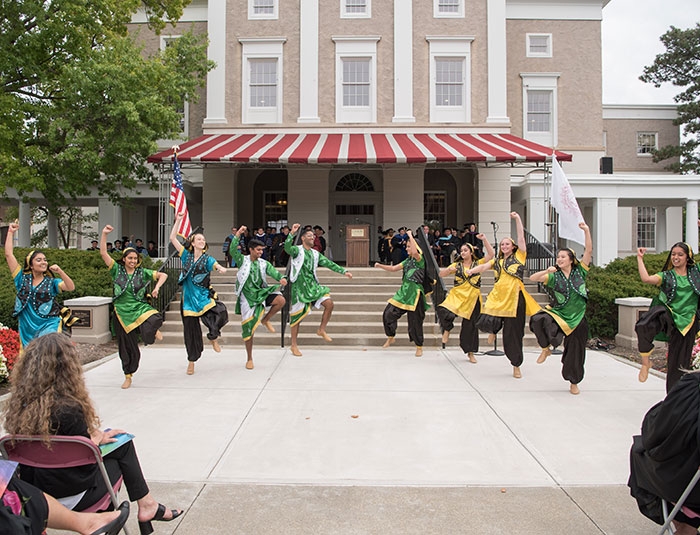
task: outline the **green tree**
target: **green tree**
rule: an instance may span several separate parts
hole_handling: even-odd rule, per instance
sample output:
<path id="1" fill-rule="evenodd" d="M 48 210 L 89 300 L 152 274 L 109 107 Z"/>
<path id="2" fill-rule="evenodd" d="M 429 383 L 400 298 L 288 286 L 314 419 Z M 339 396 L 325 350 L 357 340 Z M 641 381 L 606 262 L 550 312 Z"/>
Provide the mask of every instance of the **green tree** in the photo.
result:
<path id="1" fill-rule="evenodd" d="M 145 8 L 150 29 L 159 33 L 169 20 L 177 21 L 190 0 L 38 0 L 0 0 L 0 84 L 0 192 L 7 196 L 10 187 L 25 201 L 38 192 L 47 202 L 41 202 L 58 217 L 60 208 L 69 204 L 68 199 L 96 193 L 118 203 L 128 199 L 139 183 L 155 185 L 156 178 L 146 164 L 147 156 L 157 150 L 157 139 L 180 137 L 180 117 L 177 110 L 184 100 L 196 102 L 198 89 L 204 86 L 206 74 L 215 65 L 207 59 L 207 38 L 186 32 L 164 51 L 147 57 L 127 32 L 127 25 L 138 8 Z"/>
<path id="2" fill-rule="evenodd" d="M 652 65 L 644 68 L 644 73 L 640 78 L 643 82 L 652 83 L 657 87 L 666 82 L 684 89 L 674 99 L 678 104 L 678 117 L 673 123 L 677 125 L 683 125 L 683 139 L 679 145 L 664 146 L 653 153 L 654 161 L 658 162 L 672 158 L 679 158 L 678 162 L 670 164 L 667 168 L 680 173 L 700 173 L 700 105 L 700 23 L 696 23 L 696 27 L 683 30 L 673 27 L 659 38 L 666 48 L 664 53 L 657 55 Z"/>

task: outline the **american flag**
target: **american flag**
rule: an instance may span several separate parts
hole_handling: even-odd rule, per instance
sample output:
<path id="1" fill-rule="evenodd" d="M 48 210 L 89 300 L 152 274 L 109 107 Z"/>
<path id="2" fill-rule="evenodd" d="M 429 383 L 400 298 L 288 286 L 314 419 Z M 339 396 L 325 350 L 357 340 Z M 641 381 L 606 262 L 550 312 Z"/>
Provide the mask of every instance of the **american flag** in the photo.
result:
<path id="1" fill-rule="evenodd" d="M 169 205 L 175 208 L 175 214 L 184 213 L 184 216 L 177 231 L 179 235 L 185 238 L 189 237 L 192 231 L 182 180 L 182 176 L 179 163 L 177 159 L 177 153 L 175 153 L 174 158 L 173 181 L 171 189 Z"/>

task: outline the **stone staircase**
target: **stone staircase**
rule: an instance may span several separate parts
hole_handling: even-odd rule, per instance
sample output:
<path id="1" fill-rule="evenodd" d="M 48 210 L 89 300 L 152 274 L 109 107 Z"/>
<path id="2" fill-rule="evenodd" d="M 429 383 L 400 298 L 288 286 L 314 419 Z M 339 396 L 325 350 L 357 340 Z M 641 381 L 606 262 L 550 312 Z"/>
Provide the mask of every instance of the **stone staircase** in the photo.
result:
<path id="1" fill-rule="evenodd" d="M 299 344 L 301 348 L 308 347 L 356 346 L 379 347 L 387 340 L 383 330 L 382 313 L 388 300 L 400 286 L 401 272 L 392 273 L 373 268 L 352 268 L 353 280 L 320 267 L 318 274 L 320 282 L 330 288 L 335 307 L 327 331 L 334 341 L 329 344 L 315 334 L 321 319 L 321 311 L 315 309 L 300 323 Z M 242 347 L 240 316 L 235 314 L 235 279 L 237 270 L 233 267 L 226 274 L 212 273 L 212 284 L 229 311 L 229 323 L 224 327 L 220 341 L 222 346 Z M 179 295 L 170 305 L 165 315 L 165 322 L 161 330 L 164 336 L 163 344 L 183 345 L 182 325 L 179 309 Z M 424 325 L 425 347 L 441 347 L 441 333 L 432 307 L 427 311 Z M 255 346 L 279 347 L 281 343 L 280 328 L 281 314 L 272 320 L 277 333 L 269 333 L 262 325 L 255 331 Z M 394 346 L 412 346 L 408 339 L 406 316 L 400 319 Z M 461 320 L 457 319 L 448 346 L 458 347 Z M 493 272 L 488 272 L 483 275 L 482 290 L 485 296 L 493 285 Z M 537 293 L 536 284 L 525 284 L 528 290 L 543 306 L 547 301 L 545 295 Z M 530 347 L 537 346 L 535 338 L 526 325 L 524 345 Z M 487 344 L 487 335 L 481 334 L 480 351 L 494 349 Z M 284 347 L 290 347 L 290 326 L 286 325 Z M 445 279 L 446 284 L 451 284 L 452 280 Z M 499 334 L 498 343 L 500 350 L 500 338 Z"/>

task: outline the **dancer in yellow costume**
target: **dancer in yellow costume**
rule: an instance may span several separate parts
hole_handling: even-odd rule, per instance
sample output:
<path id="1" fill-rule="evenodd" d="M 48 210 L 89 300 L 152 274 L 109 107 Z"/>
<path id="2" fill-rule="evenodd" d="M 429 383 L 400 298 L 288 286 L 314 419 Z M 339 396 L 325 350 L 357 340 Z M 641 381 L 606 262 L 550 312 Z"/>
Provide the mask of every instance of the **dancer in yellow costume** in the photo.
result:
<path id="1" fill-rule="evenodd" d="M 503 328 L 503 345 L 505 353 L 513 367 L 513 377 L 522 378 L 520 367 L 523 361 L 523 341 L 526 316 L 530 316 L 539 311 L 540 307 L 524 287 L 523 278 L 526 256 L 526 243 L 522 221 L 517 212 L 511 212 L 510 216 L 516 222 L 517 243 L 510 238 L 505 238 L 500 242 L 498 256 L 489 262 L 467 271 L 467 275 L 483 272 L 490 268 L 495 270 L 495 281 L 493 289 L 489 294 L 477 324 L 479 330 L 489 333 L 489 342 L 493 343 L 496 334 Z"/>

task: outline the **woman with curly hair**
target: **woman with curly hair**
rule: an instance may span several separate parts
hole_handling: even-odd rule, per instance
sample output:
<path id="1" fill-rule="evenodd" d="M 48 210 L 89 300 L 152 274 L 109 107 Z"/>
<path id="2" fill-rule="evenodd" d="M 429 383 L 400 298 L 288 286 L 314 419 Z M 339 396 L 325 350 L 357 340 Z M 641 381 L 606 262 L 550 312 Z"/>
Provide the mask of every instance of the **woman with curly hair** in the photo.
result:
<path id="1" fill-rule="evenodd" d="M 477 238 L 481 240 L 486 248 L 487 254 L 483 259 L 477 259 L 475 247 L 469 243 L 463 243 L 460 248 L 460 260 L 440 270 L 440 277 L 450 274 L 455 274 L 454 285 L 444 300 L 436 309 L 442 330 L 442 343 L 443 349 L 448 341 L 450 333 L 454 326 L 454 320 L 458 317 L 463 318 L 460 333 L 460 346 L 472 364 L 477 362 L 474 354 L 479 348 L 479 334 L 476 325 L 482 307 L 481 284 L 481 274 L 466 275 L 466 271 L 473 267 L 489 262 L 495 255 L 493 248 L 484 234 L 478 234 Z"/>
<path id="2" fill-rule="evenodd" d="M 195 363 L 200 358 L 204 348 L 200 320 L 208 329 L 207 338 L 211 343 L 215 352 L 221 351 L 218 339 L 221 335 L 221 330 L 228 322 L 228 313 L 224 304 L 218 300 L 216 294 L 210 284 L 210 271 L 215 270 L 221 273 L 226 273 L 227 269 L 219 264 L 213 257 L 207 254 L 208 246 L 205 237 L 202 233 L 196 233 L 190 236 L 184 246 L 178 241 L 177 232 L 184 214 L 178 213 L 170 235 L 170 241 L 181 257 L 182 270 L 178 283 L 182 288 L 181 311 L 184 339 L 188 357 L 187 375 L 194 375 Z"/>
<path id="3" fill-rule="evenodd" d="M 530 329 L 535 334 L 541 349 L 541 353 L 537 360 L 538 365 L 544 362 L 551 354 L 550 346 L 557 347 L 563 338 L 564 349 L 561 361 L 563 378 L 570 382 L 570 393 L 576 395 L 580 393 L 578 385 L 583 379 L 588 327 L 585 317 L 587 300 L 586 279 L 592 257 L 593 244 L 589 227 L 582 221 L 578 226 L 584 231 L 585 239 L 584 253 L 580 263 L 572 249 L 564 248 L 557 250 L 556 265 L 530 275 L 530 280 L 543 284 L 550 292 L 553 302 L 542 311 L 531 317 Z"/>
<path id="4" fill-rule="evenodd" d="M 13 370 L 10 397 L 3 408 L 4 428 L 10 434 L 39 435 L 45 437 L 47 444 L 51 435 L 70 435 L 90 438 L 97 445 L 115 442 L 115 436 L 125 432 L 118 429 L 100 430 L 100 420 L 87 391 L 77 350 L 68 337 L 60 333 L 52 333 L 34 340 L 27 348 Z M 108 491 L 96 465 L 57 469 L 40 469 L 22 465 L 20 469 L 20 478 L 72 506 L 72 510 L 81 511 L 97 502 Z M 169 510 L 157 502 L 150 493 L 139 463 L 133 441 L 128 441 L 104 457 L 104 464 L 113 483 L 123 476 L 129 499 L 137 503 L 139 527 L 142 535 L 153 533 L 151 521 L 170 521 L 182 514 L 182 510 Z"/>
<path id="5" fill-rule="evenodd" d="M 466 271 L 467 275 L 484 272 L 491 267 L 495 272 L 495 280 L 493 288 L 487 297 L 482 313 L 477 323 L 479 330 L 489 333 L 489 343 L 493 343 L 498 332 L 503 328 L 503 345 L 505 354 L 513 366 L 513 377 L 522 378 L 520 367 L 523 361 L 523 341 L 526 316 L 531 316 L 541 308 L 524 287 L 523 278 L 526 256 L 526 244 L 523 225 L 518 212 L 511 212 L 510 217 L 515 220 L 517 233 L 517 243 L 508 237 L 500 241 L 498 257 L 488 262 Z"/>
<path id="6" fill-rule="evenodd" d="M 650 367 L 649 357 L 653 349 L 653 339 L 668 341 L 668 357 L 666 381 L 666 389 L 668 393 L 686 371 L 691 368 L 692 350 L 698 330 L 697 314 L 700 291 L 700 270 L 694 261 L 692 248 L 686 243 L 678 242 L 672 246 L 662 271 L 649 276 L 643 259 L 646 249 L 638 248 L 637 257 L 639 274 L 642 281 L 660 287 L 659 295 L 653 299 L 650 309 L 641 316 L 635 326 L 642 363 L 638 378 L 641 383 L 647 380 Z"/>
<path id="7" fill-rule="evenodd" d="M 68 309 L 62 309 L 55 299 L 60 292 L 74 290 L 75 286 L 71 278 L 56 264 L 49 266 L 45 254 L 38 250 L 31 251 L 26 257 L 22 269 L 14 256 L 13 243 L 14 234 L 19 228 L 18 223 L 10 223 L 5 243 L 5 255 L 8 266 L 13 277 L 17 293 L 13 315 L 18 318 L 20 341 L 23 348 L 35 338 L 51 332 L 61 332 L 65 323 L 70 315 Z"/>
<path id="8" fill-rule="evenodd" d="M 163 322 L 163 317 L 146 300 L 146 291 L 151 281 L 155 279 L 156 283 L 151 293 L 152 297 L 157 297 L 159 290 L 168 278 L 166 273 L 154 271 L 141 267 L 142 256 L 132 247 L 126 247 L 123 251 L 120 259 L 116 262 L 107 251 L 107 235 L 113 231 L 113 227 L 107 224 L 102 231 L 100 243 L 101 256 L 110 271 L 113 281 L 113 299 L 115 320 L 113 322 L 118 344 L 119 353 L 125 378 L 121 388 L 126 389 L 131 386 L 133 374 L 137 371 L 140 360 L 140 350 L 138 345 L 139 333 L 145 345 L 153 344 L 156 340 L 162 340 L 162 335 L 159 330 Z"/>

